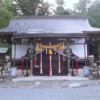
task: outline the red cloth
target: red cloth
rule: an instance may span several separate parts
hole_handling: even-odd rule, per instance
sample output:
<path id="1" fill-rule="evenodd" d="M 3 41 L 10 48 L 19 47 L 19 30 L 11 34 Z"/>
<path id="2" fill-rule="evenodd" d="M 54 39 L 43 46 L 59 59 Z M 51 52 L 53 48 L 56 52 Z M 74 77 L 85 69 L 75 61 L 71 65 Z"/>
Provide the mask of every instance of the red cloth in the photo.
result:
<path id="1" fill-rule="evenodd" d="M 22 75 L 24 75 L 24 56 L 21 57 L 22 67 Z"/>
<path id="2" fill-rule="evenodd" d="M 78 58 L 80 57 L 76 56 L 76 74 L 78 74 Z"/>
<path id="3" fill-rule="evenodd" d="M 36 64 L 36 60 L 37 61 L 35 57 L 34 59 L 34 64 Z"/>

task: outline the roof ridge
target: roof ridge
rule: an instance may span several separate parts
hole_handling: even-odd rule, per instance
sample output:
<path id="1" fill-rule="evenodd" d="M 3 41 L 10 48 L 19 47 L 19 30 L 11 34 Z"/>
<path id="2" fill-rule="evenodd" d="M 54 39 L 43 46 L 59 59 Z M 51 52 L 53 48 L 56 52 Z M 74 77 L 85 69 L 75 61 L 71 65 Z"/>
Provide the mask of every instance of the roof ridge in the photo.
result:
<path id="1" fill-rule="evenodd" d="M 74 15 L 76 16 L 68 15 L 62 15 L 58 16 L 20 16 L 17 18 L 15 19 L 86 19 L 86 16 L 82 16 L 80 15 L 78 16 Z"/>

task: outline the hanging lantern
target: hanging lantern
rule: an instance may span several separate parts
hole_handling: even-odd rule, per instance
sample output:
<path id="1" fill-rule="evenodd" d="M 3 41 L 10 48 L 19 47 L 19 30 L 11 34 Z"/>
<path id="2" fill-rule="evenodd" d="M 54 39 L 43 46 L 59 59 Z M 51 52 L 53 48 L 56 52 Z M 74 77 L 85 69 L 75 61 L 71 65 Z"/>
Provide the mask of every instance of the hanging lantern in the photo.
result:
<path id="1" fill-rule="evenodd" d="M 61 44 L 60 46 L 60 50 L 63 50 L 63 46 Z"/>
<path id="2" fill-rule="evenodd" d="M 53 53 L 52 49 L 49 49 L 49 54 L 52 55 Z"/>
<path id="3" fill-rule="evenodd" d="M 39 52 L 40 52 L 40 48 L 39 45 L 36 51 Z"/>

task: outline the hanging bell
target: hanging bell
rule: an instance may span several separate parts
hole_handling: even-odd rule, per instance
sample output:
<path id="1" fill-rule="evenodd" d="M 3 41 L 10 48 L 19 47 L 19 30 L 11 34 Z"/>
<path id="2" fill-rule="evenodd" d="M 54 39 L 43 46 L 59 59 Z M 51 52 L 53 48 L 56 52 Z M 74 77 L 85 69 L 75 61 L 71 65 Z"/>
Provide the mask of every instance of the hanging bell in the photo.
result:
<path id="1" fill-rule="evenodd" d="M 63 50 L 63 46 L 61 44 L 60 46 L 60 50 Z"/>
<path id="2" fill-rule="evenodd" d="M 49 54 L 52 55 L 53 53 L 52 49 L 49 49 Z"/>
<path id="3" fill-rule="evenodd" d="M 41 51 L 39 46 L 36 51 L 39 52 Z"/>

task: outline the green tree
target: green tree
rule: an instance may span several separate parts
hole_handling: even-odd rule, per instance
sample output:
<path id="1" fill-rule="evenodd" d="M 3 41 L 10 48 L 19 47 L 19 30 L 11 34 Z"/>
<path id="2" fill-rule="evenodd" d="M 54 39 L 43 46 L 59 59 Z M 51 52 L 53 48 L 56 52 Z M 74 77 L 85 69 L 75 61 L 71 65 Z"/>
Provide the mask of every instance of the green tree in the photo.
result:
<path id="1" fill-rule="evenodd" d="M 96 27 L 100 28 L 100 0 L 95 0 L 88 10 L 88 17 L 90 24 L 94 27 Z"/>
<path id="2" fill-rule="evenodd" d="M 60 6 L 59 5 L 56 9 L 56 11 L 54 11 L 56 15 L 70 15 L 70 10 L 68 9 L 65 10 L 64 7 Z"/>
<path id="3" fill-rule="evenodd" d="M 91 26 L 100 28 L 100 0 L 95 0 L 89 8 L 88 11 L 88 18 L 91 25 Z M 96 38 L 93 44 L 94 47 L 94 55 L 96 55 L 100 57 L 100 37 Z M 96 47 L 99 49 L 95 49 Z"/>
<path id="4" fill-rule="evenodd" d="M 1 1 L 3 0 L 0 0 L 0 28 L 4 28 L 8 26 L 9 22 L 12 17 L 12 13 L 8 11 L 7 7 L 3 4 L 6 3 Z"/>
<path id="5" fill-rule="evenodd" d="M 42 0 L 37 9 L 37 15 L 50 15 L 51 14 L 50 11 L 50 7 L 53 5 L 48 3 L 49 2 L 43 2 L 43 0 Z"/>
<path id="6" fill-rule="evenodd" d="M 17 14 L 16 5 L 15 3 L 14 5 L 12 0 L 0 0 L 1 3 L 3 7 L 4 7 L 10 12 L 14 15 L 12 16 L 16 16 Z"/>
<path id="7" fill-rule="evenodd" d="M 12 45 L 6 42 L 1 39 L 0 40 L 0 46 L 8 47 L 10 50 L 12 47 Z"/>
<path id="8" fill-rule="evenodd" d="M 38 6 L 38 4 L 42 1 L 40 0 L 18 0 L 18 2 L 17 3 L 23 14 L 24 15 L 36 15 L 36 10 Z"/>
<path id="9" fill-rule="evenodd" d="M 69 9 L 67 9 L 65 10 L 63 6 L 64 5 L 64 1 L 62 0 L 56 0 L 57 5 L 58 5 L 56 9 L 55 11 L 54 9 L 54 13 L 57 15 L 69 15 L 70 14 Z"/>
<path id="10" fill-rule="evenodd" d="M 74 4 L 74 9 L 73 13 L 79 15 L 84 15 L 88 13 L 88 8 L 91 3 L 91 0 L 79 0 L 79 2 Z"/>
<path id="11" fill-rule="evenodd" d="M 59 6 L 63 6 L 64 5 L 64 1 L 62 0 L 56 0 L 57 5 Z"/>

